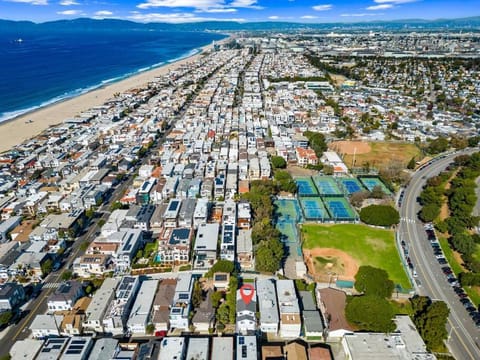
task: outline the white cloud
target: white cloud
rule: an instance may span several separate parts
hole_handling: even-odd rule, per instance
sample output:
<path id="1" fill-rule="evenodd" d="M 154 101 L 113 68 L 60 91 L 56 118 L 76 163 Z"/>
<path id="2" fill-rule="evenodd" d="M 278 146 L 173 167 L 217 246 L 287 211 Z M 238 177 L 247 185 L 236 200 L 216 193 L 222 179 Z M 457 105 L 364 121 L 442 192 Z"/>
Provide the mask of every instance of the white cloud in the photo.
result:
<path id="1" fill-rule="evenodd" d="M 34 5 L 48 5 L 48 0 L 5 0 L 5 1 L 18 3 L 22 3 Z"/>
<path id="2" fill-rule="evenodd" d="M 378 10 L 382 10 L 389 9 L 394 7 L 394 5 L 390 4 L 379 4 L 381 5 L 376 5 L 367 7 L 367 8 L 365 9 L 374 11 Z"/>
<path id="3" fill-rule="evenodd" d="M 113 15 L 113 12 L 106 10 L 101 10 L 96 12 L 93 14 L 97 17 L 108 17 Z"/>
<path id="4" fill-rule="evenodd" d="M 375 3 L 382 4 L 388 3 L 393 4 L 398 4 L 411 3 L 421 1 L 419 0 L 374 0 Z"/>
<path id="5" fill-rule="evenodd" d="M 374 16 L 378 16 L 385 15 L 382 13 L 354 13 L 350 14 L 346 13 L 348 14 L 342 14 L 339 16 L 344 17 L 357 17 Z"/>
<path id="6" fill-rule="evenodd" d="M 82 11 L 78 10 L 66 10 L 64 11 L 60 11 L 56 13 L 60 15 L 64 15 L 71 16 L 78 15 L 82 14 Z"/>
<path id="7" fill-rule="evenodd" d="M 132 14 L 129 18 L 136 21 L 145 22 L 155 22 L 178 23 L 192 22 L 211 21 L 232 21 L 243 22 L 246 20 L 242 18 L 229 18 L 231 19 L 214 18 L 197 16 L 191 13 L 152 13 L 144 14 L 137 12 L 132 12 Z"/>
<path id="8" fill-rule="evenodd" d="M 59 5 L 66 6 L 80 5 L 79 3 L 73 0 L 64 0 L 59 2 Z"/>
<path id="9" fill-rule="evenodd" d="M 309 15 L 305 15 L 300 17 L 302 18 L 300 19 L 316 19 L 319 17 L 317 16 Z"/>
<path id="10" fill-rule="evenodd" d="M 316 11 L 325 11 L 330 10 L 332 9 L 332 5 L 330 4 L 325 4 L 323 5 L 318 5 L 311 7 Z"/>
<path id="11" fill-rule="evenodd" d="M 205 9 L 217 7 L 224 7 L 224 0 L 148 0 L 145 2 L 137 5 L 138 8 L 145 9 L 157 7 L 188 7 L 200 9 Z"/>
<path id="12" fill-rule="evenodd" d="M 237 9 L 233 8 L 212 8 L 210 9 L 196 10 L 196 12 L 213 13 L 230 13 L 237 12 Z"/>
<path id="13" fill-rule="evenodd" d="M 227 9 L 240 8 L 263 9 L 263 7 L 256 5 L 258 0 L 234 0 L 229 2 L 226 0 L 146 0 L 146 1 L 137 5 L 137 8 L 146 9 L 160 7 L 171 7 L 177 8 L 181 7 L 192 8 L 206 12 L 234 12 Z"/>
<path id="14" fill-rule="evenodd" d="M 229 6 L 234 7 L 248 8 L 257 9 L 263 9 L 264 7 L 256 5 L 257 4 L 257 0 L 235 0 L 229 4 Z"/>
<path id="15" fill-rule="evenodd" d="M 273 16 L 269 16 L 268 19 L 275 20 L 279 19 L 281 17 L 274 15 Z"/>
<path id="16" fill-rule="evenodd" d="M 366 8 L 367 10 L 371 10 L 375 11 L 378 10 L 382 10 L 394 8 L 397 6 L 395 5 L 411 3 L 416 2 L 421 0 L 374 0 L 374 2 L 379 5 L 373 5 Z"/>

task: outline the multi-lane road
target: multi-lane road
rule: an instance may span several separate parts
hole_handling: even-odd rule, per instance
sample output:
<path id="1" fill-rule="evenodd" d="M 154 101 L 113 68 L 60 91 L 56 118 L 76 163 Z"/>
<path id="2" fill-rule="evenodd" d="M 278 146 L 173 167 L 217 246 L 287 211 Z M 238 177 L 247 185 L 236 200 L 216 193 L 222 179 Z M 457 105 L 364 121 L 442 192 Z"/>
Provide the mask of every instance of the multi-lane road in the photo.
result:
<path id="1" fill-rule="evenodd" d="M 429 165 L 416 172 L 412 177 L 408 186 L 405 190 L 402 205 L 400 209 L 401 221 L 398 232 L 399 237 L 406 242 L 409 250 L 409 255 L 415 267 L 417 273 L 416 290 L 418 294 L 425 295 L 437 300 L 441 300 L 447 303 L 450 310 L 447 326 L 449 334 L 447 345 L 451 352 L 457 360 L 480 359 L 480 329 L 477 328 L 445 277 L 438 262 L 433 253 L 431 245 L 427 238 L 424 226 L 418 219 L 417 214 L 420 209 L 417 199 L 427 179 L 438 174 L 448 166 L 460 153 L 456 153 L 434 161 Z M 477 150 L 467 150 L 461 153 L 471 153 Z"/>

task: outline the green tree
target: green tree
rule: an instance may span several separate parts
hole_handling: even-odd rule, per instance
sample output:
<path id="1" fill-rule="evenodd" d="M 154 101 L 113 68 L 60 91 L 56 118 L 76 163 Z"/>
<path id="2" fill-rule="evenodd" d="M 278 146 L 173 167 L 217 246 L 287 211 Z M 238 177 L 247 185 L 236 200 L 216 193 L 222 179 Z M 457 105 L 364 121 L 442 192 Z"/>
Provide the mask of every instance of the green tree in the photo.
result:
<path id="1" fill-rule="evenodd" d="M 216 291 L 212 293 L 211 297 L 211 301 L 212 305 L 214 308 L 218 308 L 219 305 L 221 300 L 223 297 L 223 293 L 219 291 Z"/>
<path id="2" fill-rule="evenodd" d="M 392 280 L 390 280 L 388 274 L 385 270 L 366 265 L 360 267 L 355 277 L 355 289 L 360 292 L 362 292 L 366 295 L 373 295 L 382 298 L 390 298 L 394 289 L 394 284 Z"/>
<path id="3" fill-rule="evenodd" d="M 275 273 L 281 266 L 282 260 L 284 256 L 284 250 L 283 245 L 280 240 L 276 238 L 271 238 L 273 239 L 261 241 L 259 245 L 256 252 L 256 269 L 261 272 Z"/>
<path id="4" fill-rule="evenodd" d="M 50 274 L 53 269 L 53 262 L 51 259 L 47 259 L 47 260 L 42 263 L 44 264 L 41 264 L 41 269 L 44 276 Z"/>
<path id="5" fill-rule="evenodd" d="M 228 307 L 227 303 L 222 303 L 217 310 L 216 314 L 217 320 L 219 323 L 224 324 L 224 325 L 229 323 L 230 313 L 229 307 Z"/>
<path id="6" fill-rule="evenodd" d="M 291 175 L 286 171 L 281 170 L 277 170 L 274 175 L 274 179 L 279 190 L 282 191 L 293 193 L 295 193 L 297 189 L 297 186 Z"/>
<path id="7" fill-rule="evenodd" d="M 347 320 L 364 331 L 371 331 L 387 333 L 393 332 L 396 327 L 393 321 L 394 311 L 390 303 L 386 299 L 372 295 L 365 295 L 361 296 L 354 296 L 349 298 L 346 306 L 345 313 Z"/>
<path id="8" fill-rule="evenodd" d="M 309 141 L 309 145 L 316 154 L 319 159 L 322 157 L 324 150 L 325 152 L 328 148 L 324 135 L 320 133 L 308 131 L 307 131 L 303 134 Z"/>
<path id="9" fill-rule="evenodd" d="M 361 221 L 367 224 L 379 226 L 391 226 L 399 223 L 400 217 L 398 211 L 389 205 L 371 205 L 363 208 L 360 212 L 360 217 Z"/>
<path id="10" fill-rule="evenodd" d="M 0 326 L 7 325 L 8 325 L 13 316 L 13 313 L 10 311 L 5 311 L 0 313 Z"/>
<path id="11" fill-rule="evenodd" d="M 271 159 L 272 167 L 275 169 L 282 169 L 286 168 L 287 164 L 285 160 L 282 156 L 272 156 Z"/>
<path id="12" fill-rule="evenodd" d="M 152 335 L 154 333 L 155 329 L 155 325 L 151 323 L 149 323 L 146 327 L 146 332 L 148 335 Z"/>
<path id="13" fill-rule="evenodd" d="M 73 275 L 72 271 L 68 270 L 67 270 L 62 273 L 61 278 L 63 281 L 67 281 L 71 279 Z"/>
<path id="14" fill-rule="evenodd" d="M 452 244 L 455 249 L 461 253 L 466 254 L 470 254 L 474 252 L 476 247 L 476 245 L 472 238 L 469 234 L 465 233 L 455 233 L 450 239 Z"/>
<path id="15" fill-rule="evenodd" d="M 423 206 L 419 214 L 420 219 L 425 222 L 431 222 L 437 218 L 440 215 L 441 209 L 437 204 L 433 203 L 431 203 Z"/>
<path id="16" fill-rule="evenodd" d="M 194 308 L 198 308 L 203 300 L 204 300 L 204 294 L 199 281 L 196 281 L 194 285 L 192 296 L 192 304 Z"/>
<path id="17" fill-rule="evenodd" d="M 449 142 L 446 138 L 440 137 L 438 138 L 430 141 L 430 142 L 427 148 L 428 153 L 433 154 L 438 154 L 446 151 L 449 147 Z"/>
<path id="18" fill-rule="evenodd" d="M 79 247 L 81 251 L 86 251 L 88 248 L 90 244 L 88 241 L 85 241 L 81 243 Z"/>

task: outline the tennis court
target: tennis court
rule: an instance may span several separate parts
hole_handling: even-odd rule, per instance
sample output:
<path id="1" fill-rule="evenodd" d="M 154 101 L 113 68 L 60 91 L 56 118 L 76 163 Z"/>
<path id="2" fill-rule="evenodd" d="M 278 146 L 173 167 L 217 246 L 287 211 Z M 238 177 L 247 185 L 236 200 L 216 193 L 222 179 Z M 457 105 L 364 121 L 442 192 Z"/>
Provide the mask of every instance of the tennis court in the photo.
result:
<path id="1" fill-rule="evenodd" d="M 281 238 L 282 242 L 287 244 L 289 243 L 298 244 L 298 234 L 296 224 L 302 222 L 302 216 L 300 207 L 296 199 L 278 199 L 274 201 L 275 211 L 275 227 L 279 230 L 281 234 Z"/>
<path id="2" fill-rule="evenodd" d="M 304 177 L 300 178 L 296 178 L 295 181 L 297 185 L 298 189 L 297 192 L 299 196 L 318 196 L 318 193 L 310 177 Z"/>
<path id="3" fill-rule="evenodd" d="M 381 180 L 380 178 L 376 177 L 367 177 L 359 176 L 358 178 L 363 185 L 370 191 L 372 191 L 375 186 L 380 186 L 385 194 L 389 195 L 393 194 L 391 192 Z"/>
<path id="4" fill-rule="evenodd" d="M 306 220 L 317 221 L 326 221 L 331 219 L 327 212 L 324 205 L 319 197 L 314 198 L 301 198 L 300 201 L 303 210 L 304 216 Z"/>
<path id="5" fill-rule="evenodd" d="M 365 189 L 361 183 L 356 179 L 352 178 L 340 178 L 339 180 L 340 184 L 344 187 L 348 195 L 350 195 L 354 193 Z"/>
<path id="6" fill-rule="evenodd" d="M 322 196 L 343 196 L 343 193 L 335 181 L 332 177 L 322 176 L 317 176 L 313 177 L 314 184 L 315 184 L 318 190 L 319 195 Z"/>
<path id="7" fill-rule="evenodd" d="M 337 221 L 354 221 L 358 220 L 358 217 L 353 209 L 345 198 L 324 198 L 323 200 L 327 209 L 330 214 L 331 218 Z"/>

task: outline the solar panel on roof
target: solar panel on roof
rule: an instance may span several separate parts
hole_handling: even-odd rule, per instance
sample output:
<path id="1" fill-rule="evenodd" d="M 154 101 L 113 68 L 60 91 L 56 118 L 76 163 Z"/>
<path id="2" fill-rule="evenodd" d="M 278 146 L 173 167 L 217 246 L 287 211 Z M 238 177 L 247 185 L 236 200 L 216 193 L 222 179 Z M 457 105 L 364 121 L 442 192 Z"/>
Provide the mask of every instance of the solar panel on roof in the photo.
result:
<path id="1" fill-rule="evenodd" d="M 187 300 L 189 298 L 189 294 L 185 294 L 181 293 L 183 294 L 179 294 L 179 299 L 183 300 Z"/>

